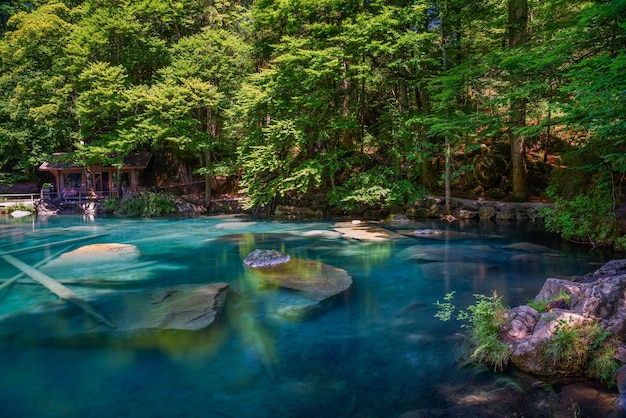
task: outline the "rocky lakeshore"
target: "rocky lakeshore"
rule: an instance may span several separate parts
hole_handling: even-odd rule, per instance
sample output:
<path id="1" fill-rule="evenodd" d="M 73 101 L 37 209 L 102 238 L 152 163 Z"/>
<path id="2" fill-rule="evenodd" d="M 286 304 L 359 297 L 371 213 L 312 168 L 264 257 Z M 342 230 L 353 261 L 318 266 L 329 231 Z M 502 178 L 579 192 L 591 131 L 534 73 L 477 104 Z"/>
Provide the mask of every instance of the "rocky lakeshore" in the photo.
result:
<path id="1" fill-rule="evenodd" d="M 491 382 L 483 385 L 478 381 L 471 387 L 459 387 L 451 390 L 450 397 L 457 399 L 457 405 L 451 408 L 408 411 L 401 418 L 442 417 L 512 417 L 523 416 L 546 417 L 626 417 L 626 259 L 611 260 L 595 272 L 569 280 L 548 278 L 532 304 L 518 306 L 499 313 L 501 320 L 498 338 L 508 346 L 510 369 L 503 373 L 499 388 Z M 606 368 L 612 374 L 589 376 L 603 352 L 593 346 L 604 344 L 610 357 L 602 360 L 610 365 Z M 600 332 L 588 340 L 584 340 L 582 330 L 597 325 Z M 561 346 L 561 357 L 555 357 L 555 342 L 561 343 L 569 337 L 572 347 Z M 590 347 L 575 347 L 580 343 L 586 344 Z"/>

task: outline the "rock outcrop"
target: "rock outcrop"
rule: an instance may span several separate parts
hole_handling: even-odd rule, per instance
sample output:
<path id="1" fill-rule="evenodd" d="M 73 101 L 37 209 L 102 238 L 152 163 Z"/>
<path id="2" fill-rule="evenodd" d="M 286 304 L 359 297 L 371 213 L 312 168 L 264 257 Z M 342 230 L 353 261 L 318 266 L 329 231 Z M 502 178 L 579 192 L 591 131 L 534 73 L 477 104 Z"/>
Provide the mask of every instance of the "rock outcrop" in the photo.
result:
<path id="1" fill-rule="evenodd" d="M 528 306 L 517 307 L 505 314 L 506 322 L 501 328 L 501 339 L 507 342 L 511 351 L 511 363 L 523 371 L 537 375 L 554 377 L 559 376 L 583 376 L 586 359 L 571 359 L 561 362 L 546 361 L 546 345 L 559 331 L 559 327 L 582 325 L 588 323 L 597 323 L 615 337 L 619 346 L 616 352 L 615 359 L 622 365 L 626 360 L 622 353 L 626 353 L 626 260 L 614 260 L 607 263 L 595 272 L 572 281 L 552 278 L 548 278 L 534 301 L 548 303 L 546 311 L 541 313 Z M 626 407 L 626 366 L 622 366 L 617 376 L 617 384 L 620 391 L 620 400 L 622 408 Z"/>
<path id="2" fill-rule="evenodd" d="M 62 208 L 57 204 L 48 198 L 43 198 L 36 201 L 34 206 L 36 211 L 38 215 L 44 216 L 49 215 L 55 215 L 61 212 Z"/>

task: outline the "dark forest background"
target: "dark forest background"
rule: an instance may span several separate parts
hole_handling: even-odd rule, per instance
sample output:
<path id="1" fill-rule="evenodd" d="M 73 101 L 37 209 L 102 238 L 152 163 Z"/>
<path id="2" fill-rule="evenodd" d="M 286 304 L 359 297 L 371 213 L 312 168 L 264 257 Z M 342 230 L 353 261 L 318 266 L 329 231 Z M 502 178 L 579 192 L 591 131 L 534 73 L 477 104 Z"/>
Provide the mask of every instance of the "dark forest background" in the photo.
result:
<path id="1" fill-rule="evenodd" d="M 74 164 L 121 164 L 121 156 L 133 150 L 152 152 L 161 169 L 155 180 L 157 186 L 226 177 L 235 179 L 249 207 L 268 205 L 278 198 L 316 191 L 325 193 L 331 205 L 347 209 L 360 205 L 397 206 L 427 191 L 477 198 L 523 201 L 538 198 L 556 203 L 547 224 L 567 238 L 626 246 L 621 225 L 626 154 L 626 1 L 516 0 L 416 0 L 412 1 L 352 0 L 207 1 L 197 0 L 94 0 L 58 2 L 37 0 L 0 2 L 0 183 L 38 182 L 37 167 L 54 152 L 68 152 Z"/>

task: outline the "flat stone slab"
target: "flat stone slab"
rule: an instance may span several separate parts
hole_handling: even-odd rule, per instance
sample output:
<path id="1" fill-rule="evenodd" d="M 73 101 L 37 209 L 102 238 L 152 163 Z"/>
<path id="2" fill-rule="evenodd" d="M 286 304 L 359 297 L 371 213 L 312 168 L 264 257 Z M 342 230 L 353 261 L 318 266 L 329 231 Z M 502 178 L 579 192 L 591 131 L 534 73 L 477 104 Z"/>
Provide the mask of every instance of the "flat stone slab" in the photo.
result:
<path id="1" fill-rule="evenodd" d="M 210 326 L 223 306 L 229 286 L 227 283 L 214 283 L 207 285 L 181 285 L 164 288 L 118 291 L 99 293 L 84 298 L 91 304 L 105 317 L 114 324 L 116 328 L 110 328 L 88 317 L 74 306 L 59 300 L 39 305 L 33 310 L 4 316 L 0 324 L 0 338 L 28 338 L 34 340 L 44 340 L 48 338 L 61 339 L 97 333 L 121 333 L 131 336 L 138 333 L 154 332 L 164 330 L 200 330 Z"/>
<path id="2" fill-rule="evenodd" d="M 117 292 L 111 296 L 111 302 L 101 309 L 116 326 L 118 330 L 128 331 L 139 330 L 197 330 L 206 328 L 213 323 L 224 303 L 229 285 L 225 283 L 215 283 L 203 286 L 193 285 L 181 285 L 144 291 L 133 291 Z"/>
<path id="3" fill-rule="evenodd" d="M 33 215 L 32 214 L 32 213 L 28 211 L 18 210 L 16 210 L 10 213 L 13 218 L 20 218 Z"/>
<path id="4" fill-rule="evenodd" d="M 337 239 L 342 237 L 341 233 L 337 231 L 325 230 L 311 230 L 299 233 L 297 235 L 308 238 L 333 239 Z"/>
<path id="5" fill-rule="evenodd" d="M 521 251 L 533 253 L 551 254 L 554 255 L 558 254 L 558 252 L 548 247 L 528 242 L 516 242 L 518 243 L 511 244 L 503 247 L 504 249 L 517 251 Z"/>
<path id="6" fill-rule="evenodd" d="M 278 266 L 271 269 L 254 270 L 259 280 L 261 286 L 269 287 L 273 286 L 300 291 L 308 297 L 317 301 L 321 301 L 344 291 L 348 289 L 352 284 L 352 279 L 346 270 L 328 265 L 314 260 L 292 259 L 290 263 Z"/>
<path id="7" fill-rule="evenodd" d="M 394 232 L 382 227 L 366 223 L 358 223 L 354 224 L 348 223 L 337 223 L 333 230 L 342 234 L 343 238 L 354 239 L 361 241 L 374 242 L 381 242 L 400 239 L 406 239 L 406 237 L 401 234 Z"/>
<path id="8" fill-rule="evenodd" d="M 114 243 L 103 243 L 99 244 L 92 244 L 83 246 L 75 250 L 62 254 L 57 261 L 61 262 L 82 263 L 88 263 L 99 262 L 103 263 L 118 262 L 125 262 L 136 259 L 140 256 L 139 250 L 135 245 Z"/>
<path id="9" fill-rule="evenodd" d="M 66 252 L 39 269 L 46 274 L 58 280 L 99 281 L 130 281 L 143 280 L 151 276 L 151 270 L 134 268 L 141 266 L 141 253 L 135 245 L 112 243 L 86 245 L 72 251 Z"/>

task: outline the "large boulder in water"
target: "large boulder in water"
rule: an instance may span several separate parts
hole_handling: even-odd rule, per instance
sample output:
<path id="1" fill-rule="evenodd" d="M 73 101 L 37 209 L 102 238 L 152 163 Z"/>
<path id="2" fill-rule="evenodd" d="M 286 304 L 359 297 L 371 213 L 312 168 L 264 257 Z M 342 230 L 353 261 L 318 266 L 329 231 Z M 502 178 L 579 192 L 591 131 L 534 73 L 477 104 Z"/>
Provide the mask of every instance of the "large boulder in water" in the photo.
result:
<path id="1" fill-rule="evenodd" d="M 203 286 L 193 285 L 183 285 L 140 291 L 127 291 L 112 295 L 111 299 L 103 309 L 119 330 L 131 331 L 138 330 L 197 330 L 206 328 L 212 324 L 224 303 L 229 285 L 225 283 L 215 283 Z"/>

